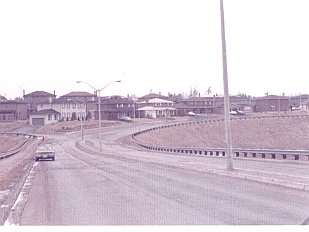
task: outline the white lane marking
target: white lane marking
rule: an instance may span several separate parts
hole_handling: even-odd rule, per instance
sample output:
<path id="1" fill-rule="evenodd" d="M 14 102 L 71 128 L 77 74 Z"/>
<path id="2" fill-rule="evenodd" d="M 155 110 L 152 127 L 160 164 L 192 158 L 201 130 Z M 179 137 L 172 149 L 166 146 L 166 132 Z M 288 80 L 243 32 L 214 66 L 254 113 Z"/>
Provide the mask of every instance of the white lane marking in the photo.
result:
<path id="1" fill-rule="evenodd" d="M 33 182 L 36 172 L 35 168 L 37 167 L 39 163 L 37 162 L 35 162 L 31 169 L 29 174 L 26 180 L 18 197 L 10 211 L 10 213 L 7 219 L 4 224 L 4 226 L 18 226 L 20 222 L 16 222 L 16 215 L 22 212 L 17 212 L 22 210 L 24 206 L 27 201 L 29 192 L 31 187 L 32 187 Z"/>

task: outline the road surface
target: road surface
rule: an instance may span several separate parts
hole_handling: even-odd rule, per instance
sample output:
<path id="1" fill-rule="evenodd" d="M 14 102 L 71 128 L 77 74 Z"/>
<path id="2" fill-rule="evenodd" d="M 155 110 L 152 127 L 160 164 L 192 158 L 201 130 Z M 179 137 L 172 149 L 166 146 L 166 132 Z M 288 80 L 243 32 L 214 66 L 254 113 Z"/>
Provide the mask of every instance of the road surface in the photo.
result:
<path id="1" fill-rule="evenodd" d="M 8 224 L 31 225 L 214 225 L 257 225 L 300 224 L 309 214 L 309 193 L 305 191 L 212 174 L 195 170 L 194 163 L 199 164 L 224 166 L 224 159 L 186 155 L 175 155 L 138 150 L 119 143 L 120 138 L 137 130 L 139 126 L 126 124 L 104 130 L 102 137 L 102 153 L 87 153 L 76 148 L 75 142 L 78 137 L 77 133 L 60 136 L 50 136 L 48 142 L 53 144 L 57 154 L 56 161 L 47 161 L 39 162 L 33 169 L 33 177 L 29 179 L 26 199 L 15 219 L 8 219 Z M 289 171 L 291 175 L 309 176 L 308 171 L 308 165 L 301 165 L 290 163 L 235 160 L 234 164 L 236 168 L 245 168 L 282 173 Z M 84 137 L 88 142 L 93 143 L 94 148 L 98 148 L 98 135 L 89 133 Z M 192 168 L 182 168 L 182 164 L 188 163 L 192 164 Z"/>

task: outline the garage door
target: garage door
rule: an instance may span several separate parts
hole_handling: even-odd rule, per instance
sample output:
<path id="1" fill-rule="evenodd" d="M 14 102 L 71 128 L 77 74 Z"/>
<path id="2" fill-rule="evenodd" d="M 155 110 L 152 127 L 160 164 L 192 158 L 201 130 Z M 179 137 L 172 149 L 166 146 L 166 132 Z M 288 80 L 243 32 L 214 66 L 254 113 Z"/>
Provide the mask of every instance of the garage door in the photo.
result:
<path id="1" fill-rule="evenodd" d="M 45 125 L 44 124 L 44 118 L 32 118 L 32 125 L 37 126 Z"/>

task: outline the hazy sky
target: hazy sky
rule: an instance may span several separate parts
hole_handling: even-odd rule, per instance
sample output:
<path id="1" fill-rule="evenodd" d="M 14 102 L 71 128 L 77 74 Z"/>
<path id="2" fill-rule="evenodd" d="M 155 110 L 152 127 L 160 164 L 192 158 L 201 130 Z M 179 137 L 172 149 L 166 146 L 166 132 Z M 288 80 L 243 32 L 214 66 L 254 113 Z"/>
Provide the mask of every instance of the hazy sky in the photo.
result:
<path id="1" fill-rule="evenodd" d="M 76 80 L 83 80 L 98 88 L 102 88 L 111 81 L 121 79 L 122 83 L 114 83 L 104 90 L 103 95 L 121 95 L 134 94 L 141 96 L 153 92 L 165 94 L 189 92 L 191 87 L 196 87 L 204 96 L 210 85 L 213 93 L 223 94 L 220 18 L 220 7 L 219 0 L 119 0 L 77 1 L 55 0 L 49 1 L 39 0 L 16 1 L 0 0 L 0 75 L 1 79 L 0 94 L 10 98 L 20 97 L 23 89 L 28 93 L 39 90 L 54 92 L 60 96 L 72 91 L 94 91 L 84 84 L 76 84 Z M 288 94 L 309 93 L 309 56 L 309 0 L 224 0 L 225 12 L 228 69 L 230 93 L 235 95 L 239 92 L 260 96 L 267 92 L 271 94 Z"/>

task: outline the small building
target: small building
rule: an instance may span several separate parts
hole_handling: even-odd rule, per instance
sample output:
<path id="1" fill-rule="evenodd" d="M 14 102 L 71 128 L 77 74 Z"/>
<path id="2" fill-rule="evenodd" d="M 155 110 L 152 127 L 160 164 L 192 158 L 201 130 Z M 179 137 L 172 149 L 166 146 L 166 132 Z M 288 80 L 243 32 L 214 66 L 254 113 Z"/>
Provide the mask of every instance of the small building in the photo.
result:
<path id="1" fill-rule="evenodd" d="M 41 126 L 49 124 L 56 122 L 60 121 L 59 120 L 60 113 L 54 110 L 50 109 L 45 109 L 43 110 L 37 111 L 30 114 L 30 117 L 29 124 L 35 126 Z"/>
<path id="2" fill-rule="evenodd" d="M 27 108 L 27 104 L 24 102 L 20 102 L 13 100 L 9 100 L 1 102 L 0 103 L 0 122 L 6 122 L 20 120 L 26 120 L 28 119 Z"/>
<path id="3" fill-rule="evenodd" d="M 171 117 L 176 116 L 176 109 L 174 106 L 174 102 L 172 101 L 162 99 L 158 98 L 153 98 L 155 99 L 150 99 L 139 103 L 138 106 L 138 112 L 139 117 L 144 118 L 154 118 L 167 117 Z"/>
<path id="4" fill-rule="evenodd" d="M 254 99 L 253 102 L 253 112 L 278 112 L 282 111 L 285 112 L 289 111 L 289 98 L 284 96 L 268 95 L 269 96 L 259 97 Z"/>

